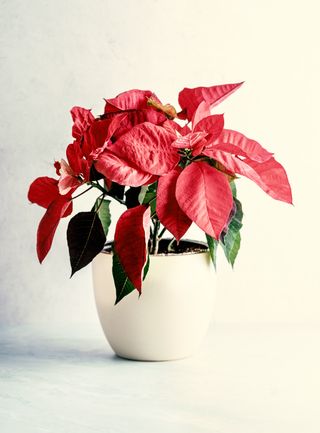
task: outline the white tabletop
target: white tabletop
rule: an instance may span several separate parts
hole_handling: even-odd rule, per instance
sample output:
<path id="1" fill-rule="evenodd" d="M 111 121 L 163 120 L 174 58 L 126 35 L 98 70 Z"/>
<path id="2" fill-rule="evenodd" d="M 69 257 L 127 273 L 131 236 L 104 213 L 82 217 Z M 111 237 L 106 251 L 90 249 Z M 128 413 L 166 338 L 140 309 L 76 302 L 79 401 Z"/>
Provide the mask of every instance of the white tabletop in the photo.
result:
<path id="1" fill-rule="evenodd" d="M 320 433 L 320 369 L 319 327 L 292 325 L 214 325 L 211 329 L 203 347 L 193 358 L 174 362 L 153 363 L 128 361 L 115 357 L 106 343 L 98 325 L 67 325 L 49 329 L 37 326 L 3 328 L 0 333 L 0 433 L 203 433 Z"/>

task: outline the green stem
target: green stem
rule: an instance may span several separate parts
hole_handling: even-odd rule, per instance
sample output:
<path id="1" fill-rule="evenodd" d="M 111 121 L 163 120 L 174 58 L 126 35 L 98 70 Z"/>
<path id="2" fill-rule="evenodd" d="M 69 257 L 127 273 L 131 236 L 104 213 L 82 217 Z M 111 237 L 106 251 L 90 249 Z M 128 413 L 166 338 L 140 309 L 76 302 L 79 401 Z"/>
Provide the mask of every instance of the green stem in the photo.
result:
<path id="1" fill-rule="evenodd" d="M 71 198 L 71 200 L 73 200 L 79 197 L 84 194 L 90 190 L 95 186 L 91 185 L 89 188 L 79 194 L 74 197 Z"/>
<path id="2" fill-rule="evenodd" d="M 158 232 L 160 228 L 160 222 L 157 218 L 154 222 L 154 227 L 152 245 L 152 254 L 156 255 L 158 252 L 159 245 L 159 241 Z"/>
<path id="3" fill-rule="evenodd" d="M 166 229 L 164 226 L 163 228 L 160 232 L 158 236 L 159 239 L 161 239 L 166 230 Z"/>
<path id="4" fill-rule="evenodd" d="M 168 252 L 175 252 L 174 248 L 173 247 L 173 243 L 174 245 L 175 238 L 173 237 L 168 246 Z"/>

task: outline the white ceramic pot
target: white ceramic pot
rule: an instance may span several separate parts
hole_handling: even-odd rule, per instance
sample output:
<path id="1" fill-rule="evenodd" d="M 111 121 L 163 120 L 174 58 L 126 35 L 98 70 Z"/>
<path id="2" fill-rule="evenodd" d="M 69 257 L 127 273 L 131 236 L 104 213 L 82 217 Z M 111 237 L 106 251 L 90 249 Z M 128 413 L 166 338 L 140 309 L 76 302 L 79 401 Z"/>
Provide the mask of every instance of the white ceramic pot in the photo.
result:
<path id="1" fill-rule="evenodd" d="M 143 289 L 140 297 L 136 290 L 132 292 L 115 305 L 115 289 L 112 276 L 112 253 L 101 253 L 93 260 L 93 279 L 96 304 L 101 324 L 106 337 L 114 352 L 119 356 L 125 358 L 144 361 L 162 361 L 183 358 L 190 356 L 197 350 L 205 335 L 212 317 L 216 282 L 215 273 L 208 252 L 197 253 L 150 256 L 150 265 L 148 274 L 143 284 Z"/>

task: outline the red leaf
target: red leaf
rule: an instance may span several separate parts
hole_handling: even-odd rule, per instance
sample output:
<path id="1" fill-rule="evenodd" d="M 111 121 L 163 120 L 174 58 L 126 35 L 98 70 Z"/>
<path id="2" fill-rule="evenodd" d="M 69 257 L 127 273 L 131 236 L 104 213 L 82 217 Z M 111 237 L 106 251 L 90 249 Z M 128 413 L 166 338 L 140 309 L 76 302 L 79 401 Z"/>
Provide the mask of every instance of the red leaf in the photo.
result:
<path id="1" fill-rule="evenodd" d="M 271 158 L 273 154 L 268 151 L 261 146 L 258 142 L 252 139 L 248 138 L 244 135 L 236 131 L 224 129 L 217 139 L 208 149 L 214 149 L 223 151 L 228 152 L 228 148 L 230 145 L 230 153 L 234 153 L 240 155 L 246 156 L 252 160 L 258 162 L 262 162 L 266 161 Z M 236 148 L 240 149 L 236 152 Z"/>
<path id="2" fill-rule="evenodd" d="M 95 165 L 96 170 L 112 181 L 121 184 L 119 185 L 133 186 L 137 187 L 148 183 L 152 180 L 154 176 L 150 174 L 138 169 L 131 166 L 124 160 L 120 158 L 116 155 L 109 151 L 105 151 L 99 155 Z"/>
<path id="3" fill-rule="evenodd" d="M 191 149 L 197 147 L 203 140 L 207 135 L 207 133 L 205 132 L 200 131 L 198 132 L 193 132 L 186 134 L 188 135 L 178 137 L 175 141 L 172 142 L 172 146 L 176 148 L 189 148 Z"/>
<path id="4" fill-rule="evenodd" d="M 182 171 L 183 168 L 177 167 L 166 175 L 161 177 L 158 182 L 156 208 L 156 212 L 160 221 L 173 235 L 178 242 L 182 238 L 190 226 L 192 222 L 180 207 L 175 197 L 177 180 Z"/>
<path id="5" fill-rule="evenodd" d="M 115 142 L 110 148 L 112 152 L 121 158 L 125 159 L 131 165 L 144 172 L 156 175 L 164 175 L 173 169 L 179 161 L 179 157 L 177 152 L 171 145 L 176 137 L 174 133 L 165 128 L 146 122 L 145 123 L 137 125 Z"/>
<path id="6" fill-rule="evenodd" d="M 204 118 L 198 122 L 194 128 L 194 132 L 198 131 L 202 131 L 206 132 L 208 136 L 206 138 L 207 142 L 210 142 L 217 139 L 219 137 L 223 130 L 224 124 L 224 116 L 219 114 L 220 115 L 212 115 Z"/>
<path id="7" fill-rule="evenodd" d="M 150 226 L 150 207 L 146 208 L 143 204 L 142 205 L 126 210 L 120 217 L 117 223 L 115 231 L 114 244 L 115 251 L 126 274 L 136 289 L 141 293 L 143 273 L 147 258 L 147 250 Z"/>
<path id="8" fill-rule="evenodd" d="M 75 177 L 81 175 L 85 181 L 88 181 L 90 177 L 90 165 L 87 160 L 83 158 L 82 150 L 79 143 L 76 139 L 74 142 L 68 145 L 66 152 L 67 158 L 71 169 L 73 173 L 68 173 L 69 175 L 73 174 Z M 81 183 L 78 179 L 79 185 Z"/>
<path id="9" fill-rule="evenodd" d="M 53 238 L 61 217 L 70 214 L 70 209 L 72 212 L 72 203 L 70 200 L 70 196 L 60 196 L 50 204 L 45 214 L 41 220 L 38 227 L 37 236 L 37 252 L 40 263 L 44 260 L 50 249 L 52 244 Z"/>
<path id="10" fill-rule="evenodd" d="M 158 102 L 160 102 L 158 98 L 149 90 L 142 90 L 135 89 L 127 91 L 120 93 L 117 97 L 110 99 L 106 99 L 105 113 L 109 113 L 128 110 L 139 110 L 147 108 L 147 100 L 151 97 Z"/>
<path id="11" fill-rule="evenodd" d="M 200 103 L 204 101 L 208 103 L 211 108 L 222 102 L 226 98 L 241 86 L 244 83 L 240 82 L 242 83 L 219 85 L 210 87 L 184 88 L 179 94 L 179 103 L 183 111 L 186 111 L 188 120 L 192 119 L 193 115 Z"/>
<path id="12" fill-rule="evenodd" d="M 52 202 L 59 196 L 58 180 L 48 177 L 39 177 L 32 182 L 29 188 L 28 195 L 28 200 L 33 203 L 35 203 L 47 209 Z"/>
<path id="13" fill-rule="evenodd" d="M 81 149 L 83 156 L 89 159 L 90 154 L 98 148 L 100 148 L 105 142 L 109 136 L 109 128 L 111 124 L 113 119 L 96 119 L 86 131 L 83 136 L 83 140 L 81 142 Z"/>
<path id="14" fill-rule="evenodd" d="M 256 162 L 249 159 L 241 159 L 227 153 L 219 151 L 214 151 L 213 156 L 216 160 L 223 164 L 226 168 L 235 173 L 245 176 L 255 182 L 259 186 L 268 194 L 275 199 L 292 204 L 292 194 L 291 189 L 285 169 L 272 157 L 266 161 L 261 163 Z"/>
<path id="15" fill-rule="evenodd" d="M 90 110 L 80 107 L 75 106 L 71 110 L 71 115 L 74 122 L 74 124 L 72 128 L 72 136 L 77 139 L 81 139 L 84 133 L 94 121 L 95 119 Z"/>
<path id="16" fill-rule="evenodd" d="M 210 104 L 205 101 L 202 101 L 198 106 L 193 115 L 192 122 L 193 129 L 194 129 L 198 122 L 204 118 L 210 116 Z"/>
<path id="17" fill-rule="evenodd" d="M 176 193 L 176 197 L 179 205 L 189 218 L 197 224 L 204 232 L 218 240 L 222 231 L 226 225 L 233 206 L 233 200 L 230 186 L 226 176 L 205 162 L 194 162 L 185 168 L 177 180 Z"/>

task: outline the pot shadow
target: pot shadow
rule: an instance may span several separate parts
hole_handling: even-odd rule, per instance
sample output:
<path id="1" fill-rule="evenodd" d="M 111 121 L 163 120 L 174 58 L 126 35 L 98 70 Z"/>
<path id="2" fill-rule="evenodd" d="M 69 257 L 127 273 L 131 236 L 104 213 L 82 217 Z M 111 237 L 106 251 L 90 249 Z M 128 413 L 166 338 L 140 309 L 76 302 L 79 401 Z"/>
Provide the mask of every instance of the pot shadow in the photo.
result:
<path id="1" fill-rule="evenodd" d="M 36 341 L 27 339 L 23 341 L 0 341 L 0 364 L 16 359 L 18 361 L 24 360 L 25 361 L 30 360 L 66 362 L 70 362 L 78 364 L 96 363 L 100 364 L 111 363 L 125 363 L 129 361 L 118 357 L 107 344 L 99 344 L 99 341 L 83 340 L 84 339 L 74 340 L 67 340 L 55 339 L 45 340 L 39 339 Z"/>

